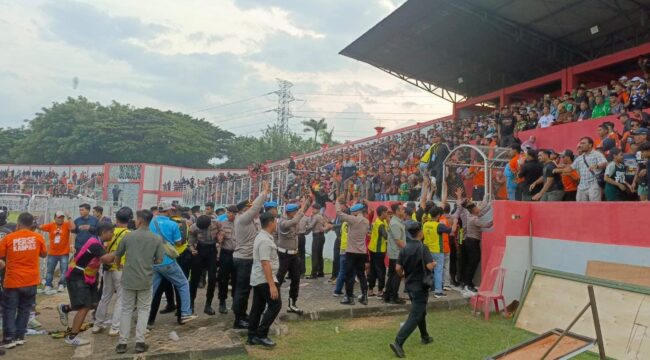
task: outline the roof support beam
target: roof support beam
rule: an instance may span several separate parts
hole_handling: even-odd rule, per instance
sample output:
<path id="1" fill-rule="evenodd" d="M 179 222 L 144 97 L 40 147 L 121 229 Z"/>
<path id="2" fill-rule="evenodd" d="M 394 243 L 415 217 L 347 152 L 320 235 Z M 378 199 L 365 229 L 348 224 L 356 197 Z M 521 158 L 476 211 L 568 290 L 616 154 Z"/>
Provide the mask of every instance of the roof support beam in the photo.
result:
<path id="1" fill-rule="evenodd" d="M 538 52 L 542 49 L 546 49 L 547 53 L 551 53 L 553 49 L 561 49 L 563 53 L 571 54 L 576 57 L 582 60 L 591 60 L 591 57 L 581 51 L 533 30 L 520 24 L 516 23 L 494 14 L 489 11 L 481 9 L 462 0 L 442 0 L 450 6 L 466 13 L 470 14 L 491 25 L 497 30 L 516 41 L 527 40 L 522 42 Z M 559 60 L 558 64 L 564 66 L 568 61 Z"/>
<path id="2" fill-rule="evenodd" d="M 440 98 L 452 103 L 456 103 L 464 101 L 467 99 L 466 97 L 436 86 L 427 82 L 415 79 L 393 71 L 378 66 L 379 69 L 393 76 L 406 82 L 430 93 Z"/>

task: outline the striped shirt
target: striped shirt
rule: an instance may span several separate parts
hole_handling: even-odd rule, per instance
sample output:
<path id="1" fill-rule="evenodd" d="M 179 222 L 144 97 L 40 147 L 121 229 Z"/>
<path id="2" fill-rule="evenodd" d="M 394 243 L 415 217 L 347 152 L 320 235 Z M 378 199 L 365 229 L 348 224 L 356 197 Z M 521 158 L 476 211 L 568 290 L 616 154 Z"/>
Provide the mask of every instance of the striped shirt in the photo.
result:
<path id="1" fill-rule="evenodd" d="M 578 185 L 578 190 L 585 190 L 590 188 L 595 183 L 597 183 L 597 177 L 603 170 L 599 168 L 593 171 L 589 169 L 590 166 L 595 165 L 607 164 L 607 161 L 604 155 L 598 151 L 594 150 L 590 152 L 579 156 L 575 158 L 573 164 L 570 166 L 574 169 L 577 170 L 580 176 L 580 181 Z"/>

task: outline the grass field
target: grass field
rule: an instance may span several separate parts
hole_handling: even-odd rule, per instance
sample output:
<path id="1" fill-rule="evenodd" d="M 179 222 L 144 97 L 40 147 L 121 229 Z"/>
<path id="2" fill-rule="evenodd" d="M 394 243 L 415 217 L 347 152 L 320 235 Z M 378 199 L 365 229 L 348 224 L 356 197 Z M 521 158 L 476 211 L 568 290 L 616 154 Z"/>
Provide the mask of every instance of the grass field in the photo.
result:
<path id="1" fill-rule="evenodd" d="M 272 337 L 279 344 L 274 350 L 268 350 L 257 347 L 248 347 L 249 356 L 226 357 L 227 360 L 253 359 L 294 359 L 298 360 L 321 359 L 362 359 L 367 360 L 395 358 L 388 345 L 394 339 L 400 323 L 405 320 L 406 316 L 365 318 L 324 321 L 309 321 L 289 323 L 289 335 L 281 337 Z M 429 334 L 434 337 L 434 343 L 423 347 L 419 342 L 419 333 L 417 329 L 406 343 L 404 347 L 408 359 L 431 359 L 478 360 L 497 353 L 534 336 L 528 332 L 515 328 L 510 320 L 497 316 L 492 317 L 487 322 L 470 314 L 468 308 L 448 311 L 437 311 L 427 314 Z M 598 359 L 594 354 L 582 354 L 574 359 L 583 360 Z"/>
<path id="2" fill-rule="evenodd" d="M 326 259 L 324 259 L 324 264 L 323 269 L 324 267 L 324 273 L 327 275 L 331 274 L 332 272 L 333 263 L 332 260 Z M 309 255 L 307 255 L 305 261 L 306 275 L 310 275 L 311 271 L 311 259 Z"/>

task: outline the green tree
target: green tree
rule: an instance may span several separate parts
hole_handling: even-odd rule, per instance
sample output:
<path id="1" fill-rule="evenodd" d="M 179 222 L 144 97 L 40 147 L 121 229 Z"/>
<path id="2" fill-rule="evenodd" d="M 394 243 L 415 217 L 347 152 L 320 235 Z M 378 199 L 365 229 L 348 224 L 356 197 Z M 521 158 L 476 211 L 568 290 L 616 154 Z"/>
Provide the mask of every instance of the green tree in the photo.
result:
<path id="1" fill-rule="evenodd" d="M 304 131 L 305 132 L 313 132 L 314 134 L 314 142 L 317 142 L 318 136 L 321 131 L 325 131 L 326 130 L 328 126 L 325 119 L 321 118 L 320 120 L 309 119 L 309 120 L 300 122 L 305 126 Z"/>
<path id="2" fill-rule="evenodd" d="M 14 163 L 14 157 L 11 151 L 15 148 L 16 144 L 27 136 L 28 132 L 24 127 L 19 128 L 8 128 L 6 129 L 0 128 L 0 149 L 3 149 L 0 152 L 0 163 L 5 164 L 9 164 Z"/>
<path id="3" fill-rule="evenodd" d="M 206 121 L 194 118 L 185 114 L 148 108 L 136 108 L 114 102 L 108 106 L 91 102 L 80 96 L 77 100 L 69 97 L 65 103 L 55 103 L 49 108 L 45 108 L 28 123 L 27 135 L 15 143 L 11 152 L 15 163 L 76 164 L 102 164 L 106 162 L 145 162 L 194 167 L 206 167 L 210 158 L 228 156 L 224 145 L 233 137 L 232 133 L 223 130 Z"/>
<path id="4" fill-rule="evenodd" d="M 321 143 L 323 144 L 332 145 L 336 143 L 333 139 L 333 136 L 334 128 L 331 128 L 330 131 L 322 131 L 320 134 Z"/>
<path id="5" fill-rule="evenodd" d="M 263 132 L 262 136 L 258 138 L 250 136 L 241 136 L 231 139 L 226 147 L 228 160 L 219 166 L 225 168 L 244 168 L 253 163 L 262 163 L 268 160 L 275 161 L 288 158 L 291 153 L 304 153 L 316 150 L 319 146 L 312 141 L 303 139 L 300 135 L 293 132 L 285 134 L 275 125 L 267 127 Z"/>

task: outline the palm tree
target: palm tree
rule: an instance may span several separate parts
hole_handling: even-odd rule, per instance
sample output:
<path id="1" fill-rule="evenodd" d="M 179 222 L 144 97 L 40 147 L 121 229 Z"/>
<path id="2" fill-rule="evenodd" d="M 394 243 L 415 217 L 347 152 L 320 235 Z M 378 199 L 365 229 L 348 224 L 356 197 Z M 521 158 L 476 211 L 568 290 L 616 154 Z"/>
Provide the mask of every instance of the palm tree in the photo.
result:
<path id="1" fill-rule="evenodd" d="M 307 121 L 302 121 L 301 123 L 305 126 L 304 131 L 305 132 L 314 132 L 314 142 L 317 142 L 319 132 L 326 130 L 328 126 L 324 117 L 319 120 L 310 119 Z"/>
<path id="2" fill-rule="evenodd" d="M 334 128 L 333 128 L 328 131 L 323 130 L 320 134 L 320 138 L 322 143 L 325 144 L 332 145 L 333 141 L 333 134 Z"/>

